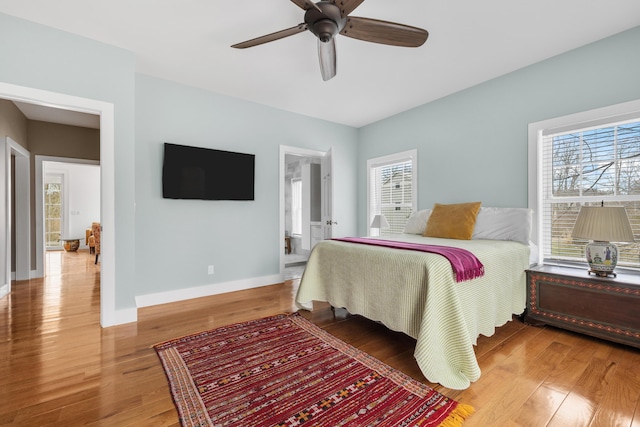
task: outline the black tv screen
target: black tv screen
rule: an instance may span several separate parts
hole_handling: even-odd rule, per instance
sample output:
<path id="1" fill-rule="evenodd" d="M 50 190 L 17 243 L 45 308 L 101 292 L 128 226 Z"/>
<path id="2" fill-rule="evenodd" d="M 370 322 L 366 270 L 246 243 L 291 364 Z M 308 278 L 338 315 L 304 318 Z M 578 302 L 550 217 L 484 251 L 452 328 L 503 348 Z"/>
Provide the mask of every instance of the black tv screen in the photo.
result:
<path id="1" fill-rule="evenodd" d="M 163 189 L 163 197 L 173 199 L 233 200 L 254 200 L 255 155 L 204 148 L 165 143 L 162 177 Z"/>

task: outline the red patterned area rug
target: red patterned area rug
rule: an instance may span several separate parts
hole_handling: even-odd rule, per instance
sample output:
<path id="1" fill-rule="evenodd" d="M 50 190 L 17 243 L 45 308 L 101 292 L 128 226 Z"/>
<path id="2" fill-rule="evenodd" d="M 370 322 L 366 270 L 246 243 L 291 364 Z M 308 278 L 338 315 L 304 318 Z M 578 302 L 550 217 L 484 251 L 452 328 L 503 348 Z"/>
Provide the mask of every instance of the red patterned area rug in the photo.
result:
<path id="1" fill-rule="evenodd" d="M 172 394 L 183 426 L 323 426 L 327 427 L 346 426 L 458 426 L 474 411 L 470 406 L 462 405 L 336 338 L 297 314 L 284 314 L 227 326 L 169 341 L 154 346 L 167 374 Z"/>

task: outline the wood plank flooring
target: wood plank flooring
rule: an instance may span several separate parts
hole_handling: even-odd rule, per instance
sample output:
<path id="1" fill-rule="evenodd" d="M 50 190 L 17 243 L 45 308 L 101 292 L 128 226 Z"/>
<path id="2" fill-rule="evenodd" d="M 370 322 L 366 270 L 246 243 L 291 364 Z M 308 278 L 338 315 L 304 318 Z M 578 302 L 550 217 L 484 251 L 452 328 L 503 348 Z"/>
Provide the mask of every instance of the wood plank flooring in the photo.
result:
<path id="1" fill-rule="evenodd" d="M 21 426 L 75 426 L 79 425 L 122 426 L 179 426 L 178 418 L 160 362 L 151 346 L 155 343 L 214 327 L 296 309 L 293 302 L 298 282 L 291 281 L 266 287 L 141 309 L 138 323 L 103 329 L 99 326 L 99 266 L 85 250 L 74 253 L 52 252 L 47 255 L 47 278 L 14 283 L 12 294 L 0 300 L 0 425 Z M 640 350 L 549 327 L 535 328 L 515 320 L 498 329 L 493 337 L 479 337 L 476 352 L 483 375 L 467 390 L 451 390 L 425 381 L 412 356 L 415 343 L 411 338 L 339 309 L 334 314 L 326 304 L 317 304 L 313 312 L 301 312 L 304 316 L 338 337 L 451 397 L 475 407 L 477 411 L 464 426 L 613 426 L 640 427 Z"/>

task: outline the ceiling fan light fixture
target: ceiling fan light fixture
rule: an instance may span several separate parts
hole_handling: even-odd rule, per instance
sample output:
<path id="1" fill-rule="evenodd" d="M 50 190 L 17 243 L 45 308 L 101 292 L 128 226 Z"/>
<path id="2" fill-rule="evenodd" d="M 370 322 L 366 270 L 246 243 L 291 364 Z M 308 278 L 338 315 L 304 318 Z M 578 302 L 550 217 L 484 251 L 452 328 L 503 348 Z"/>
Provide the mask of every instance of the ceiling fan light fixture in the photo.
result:
<path id="1" fill-rule="evenodd" d="M 319 38 L 321 42 L 326 43 L 330 41 L 339 31 L 338 25 L 333 21 L 329 19 L 321 19 L 313 24 L 313 33 Z"/>
<path id="2" fill-rule="evenodd" d="M 324 81 L 330 80 L 332 78 L 336 75 L 336 39 L 332 38 L 329 42 L 322 42 L 319 38 L 317 42 L 318 46 L 318 53 L 319 57 L 321 74 Z"/>

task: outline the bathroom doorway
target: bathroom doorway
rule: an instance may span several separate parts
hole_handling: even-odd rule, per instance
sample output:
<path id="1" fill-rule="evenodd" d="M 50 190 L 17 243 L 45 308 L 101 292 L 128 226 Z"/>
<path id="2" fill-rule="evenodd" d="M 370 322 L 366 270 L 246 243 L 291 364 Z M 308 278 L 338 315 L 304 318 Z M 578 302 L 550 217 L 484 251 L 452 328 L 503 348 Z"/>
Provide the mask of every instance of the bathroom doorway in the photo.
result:
<path id="1" fill-rule="evenodd" d="M 332 196 L 331 173 L 331 149 L 326 152 L 310 150 L 293 147 L 281 147 L 281 234 L 282 238 L 281 269 L 285 280 L 295 280 L 301 277 L 312 249 L 319 241 L 331 237 L 331 226 L 333 222 L 331 218 L 331 202 Z"/>

